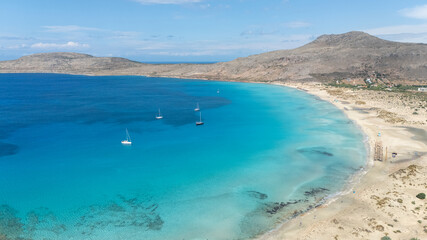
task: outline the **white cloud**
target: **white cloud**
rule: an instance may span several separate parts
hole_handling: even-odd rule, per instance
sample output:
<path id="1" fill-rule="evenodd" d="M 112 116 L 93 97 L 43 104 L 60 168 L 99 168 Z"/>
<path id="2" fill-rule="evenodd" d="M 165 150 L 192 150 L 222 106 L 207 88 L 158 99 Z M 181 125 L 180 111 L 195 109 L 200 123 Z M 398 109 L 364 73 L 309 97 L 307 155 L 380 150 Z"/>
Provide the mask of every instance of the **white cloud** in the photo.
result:
<path id="1" fill-rule="evenodd" d="M 283 25 L 289 28 L 302 28 L 310 26 L 311 24 L 306 22 L 298 21 L 295 21 L 291 22 L 283 23 L 285 24 Z"/>
<path id="2" fill-rule="evenodd" d="M 204 51 L 196 51 L 180 52 L 176 52 L 162 51 L 149 53 L 149 55 L 168 56 L 180 57 L 195 56 L 205 56 L 214 54 L 216 53 L 211 50 L 208 50 Z M 218 54 L 217 51 L 216 54 Z"/>
<path id="3" fill-rule="evenodd" d="M 135 39 L 142 34 L 141 33 L 132 31 L 115 31 L 107 29 L 88 27 L 73 25 L 58 25 L 54 26 L 43 26 L 45 32 L 54 33 L 61 35 L 68 36 L 64 39 L 80 39 L 84 38 L 88 40 L 89 39 L 97 39 L 101 38 L 103 39 L 107 38 L 120 39 Z"/>
<path id="4" fill-rule="evenodd" d="M 246 30 L 240 33 L 240 36 L 257 36 L 268 35 L 272 35 L 278 32 L 276 31 L 268 31 L 262 28 L 253 28 L 255 29 Z"/>
<path id="5" fill-rule="evenodd" d="M 427 22 L 422 24 L 405 25 L 401 25 L 387 26 L 378 28 L 370 29 L 365 30 L 367 33 L 378 36 L 384 39 L 401 42 L 427 43 Z M 406 17 L 420 19 L 427 19 L 427 4 L 410 8 L 406 8 L 399 11 L 400 14 Z"/>
<path id="6" fill-rule="evenodd" d="M 388 40 L 402 42 L 425 43 L 427 43 L 427 24 L 418 24 L 416 25 L 402 25 L 390 26 L 372 29 L 364 30 L 368 33 Z"/>
<path id="7" fill-rule="evenodd" d="M 415 25 L 399 25 L 377 28 L 365 30 L 365 32 L 366 32 L 373 35 L 377 35 L 396 34 L 409 33 L 413 34 L 426 33 L 427 31 L 427 24 L 419 24 Z"/>
<path id="8" fill-rule="evenodd" d="M 55 43 L 36 43 L 31 45 L 31 48 L 44 49 L 69 49 L 84 48 L 88 48 L 89 46 L 88 44 L 84 44 L 76 42 L 69 41 L 69 42 L 63 44 Z"/>
<path id="9" fill-rule="evenodd" d="M 415 43 L 427 43 L 427 33 L 413 34 L 406 34 L 402 33 L 404 34 L 398 34 L 384 35 L 380 35 L 380 37 L 387 40 L 400 42 Z"/>
<path id="10" fill-rule="evenodd" d="M 234 55 L 237 53 L 241 56 L 276 50 L 286 49 L 298 47 L 308 42 L 315 37 L 312 35 L 303 35 L 275 36 L 272 35 L 258 39 L 246 41 L 234 42 L 201 41 L 166 45 L 157 44 L 144 48 L 139 48 L 138 50 L 144 51 L 145 54 L 152 55 L 177 57 L 200 56 L 217 56 Z"/>
<path id="11" fill-rule="evenodd" d="M 16 45 L 8 46 L 7 49 L 18 49 L 27 48 L 28 45 L 26 44 L 18 44 Z"/>
<path id="12" fill-rule="evenodd" d="M 406 8 L 399 11 L 399 13 L 406 17 L 420 19 L 427 19 L 427 4 L 419 6 L 418 6 L 411 8 Z"/>
<path id="13" fill-rule="evenodd" d="M 43 28 L 45 28 L 47 32 L 68 32 L 85 31 L 102 31 L 102 30 L 97 28 L 85 27 L 74 25 L 62 25 L 58 26 L 43 26 Z"/>
<path id="14" fill-rule="evenodd" d="M 181 4 L 198 3 L 204 1 L 202 0 L 133 0 L 142 4 L 173 4 L 177 5 Z"/>
<path id="15" fill-rule="evenodd" d="M 116 39 L 137 39 L 141 34 L 140 32 L 124 31 L 114 31 L 112 32 L 110 37 Z"/>

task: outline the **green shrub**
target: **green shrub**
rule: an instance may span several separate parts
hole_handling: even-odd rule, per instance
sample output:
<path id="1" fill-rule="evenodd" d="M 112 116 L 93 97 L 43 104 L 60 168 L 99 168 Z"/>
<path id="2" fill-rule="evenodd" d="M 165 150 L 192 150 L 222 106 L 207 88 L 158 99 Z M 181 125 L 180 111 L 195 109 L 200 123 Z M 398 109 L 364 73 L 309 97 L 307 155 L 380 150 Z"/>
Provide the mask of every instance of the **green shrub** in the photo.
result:
<path id="1" fill-rule="evenodd" d="M 420 193 L 415 196 L 420 199 L 425 199 L 426 196 L 425 193 Z"/>
<path id="2" fill-rule="evenodd" d="M 420 240 L 417 238 L 412 238 L 409 240 Z"/>
<path id="3" fill-rule="evenodd" d="M 382 240 L 391 240 L 391 238 L 387 236 L 385 236 L 380 239 Z"/>

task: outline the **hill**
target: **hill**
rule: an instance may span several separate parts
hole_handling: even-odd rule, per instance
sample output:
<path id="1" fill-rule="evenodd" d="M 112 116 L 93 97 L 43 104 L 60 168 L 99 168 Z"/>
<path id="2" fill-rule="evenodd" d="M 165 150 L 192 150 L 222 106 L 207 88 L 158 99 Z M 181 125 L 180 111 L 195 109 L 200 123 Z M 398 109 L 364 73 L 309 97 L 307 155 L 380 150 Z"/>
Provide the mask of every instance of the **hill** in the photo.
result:
<path id="1" fill-rule="evenodd" d="M 245 81 L 327 81 L 347 79 L 361 79 L 372 76 L 384 81 L 412 83 L 427 82 L 427 44 L 401 43 L 384 40 L 362 32 L 350 32 L 345 34 L 329 35 L 322 35 L 312 42 L 296 49 L 288 50 L 280 50 L 236 59 L 232 61 L 212 64 L 147 64 L 131 61 L 123 58 L 95 57 L 86 54 L 68 53 L 44 53 L 25 56 L 15 60 L 0 62 L 0 72 L 36 72 L 82 74 L 95 75 L 140 75 L 185 78 L 192 78 Z"/>

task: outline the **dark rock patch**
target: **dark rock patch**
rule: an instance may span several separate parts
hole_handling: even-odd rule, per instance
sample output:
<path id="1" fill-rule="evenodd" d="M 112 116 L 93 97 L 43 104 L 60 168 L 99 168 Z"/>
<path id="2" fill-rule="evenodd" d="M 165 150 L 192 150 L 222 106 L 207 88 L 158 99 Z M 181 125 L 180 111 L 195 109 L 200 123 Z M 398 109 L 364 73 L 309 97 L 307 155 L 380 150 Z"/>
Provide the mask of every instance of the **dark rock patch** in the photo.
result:
<path id="1" fill-rule="evenodd" d="M 16 239 L 20 237 L 24 230 L 24 225 L 19 217 L 17 217 L 17 211 L 9 206 L 7 205 L 0 205 L 0 239 Z"/>
<path id="2" fill-rule="evenodd" d="M 260 192 L 254 191 L 247 191 L 246 193 L 251 197 L 262 200 L 264 200 L 268 198 L 268 195 Z"/>
<path id="3" fill-rule="evenodd" d="M 333 155 L 333 154 L 325 150 L 327 149 L 323 147 L 312 147 L 310 148 L 303 148 L 298 150 L 298 152 L 302 153 L 313 154 L 318 154 L 330 157 L 334 156 Z"/>
<path id="4" fill-rule="evenodd" d="M 311 190 L 307 191 L 304 192 L 304 195 L 308 197 L 314 196 L 320 193 L 322 193 L 326 191 L 329 191 L 329 189 L 324 188 L 320 187 L 318 188 L 312 188 Z"/>
<path id="5" fill-rule="evenodd" d="M 302 201 L 303 200 L 297 200 L 293 201 L 289 201 L 285 203 L 286 202 L 275 202 L 267 204 L 266 204 L 265 208 L 265 212 L 269 214 L 273 215 L 277 213 L 284 208 L 290 205 L 295 204 L 296 204 Z"/>
<path id="6" fill-rule="evenodd" d="M 96 205 L 90 206 L 85 214 L 81 216 L 78 223 L 74 226 L 78 228 L 82 235 L 92 235 L 110 226 L 118 228 L 133 227 L 140 229 L 143 231 L 158 231 L 162 229 L 164 222 L 160 215 L 157 213 L 158 205 L 157 203 L 152 203 L 150 199 L 141 198 L 137 197 L 127 198 L 125 196 L 119 195 L 117 200 L 105 205 Z"/>
<path id="7" fill-rule="evenodd" d="M 33 210 L 26 214 L 26 223 L 25 228 L 28 234 L 32 235 L 31 234 L 38 230 L 41 230 L 50 232 L 57 237 L 59 234 L 64 233 L 67 229 L 65 225 L 60 223 L 55 215 L 52 211 L 47 208 L 42 207 Z"/>

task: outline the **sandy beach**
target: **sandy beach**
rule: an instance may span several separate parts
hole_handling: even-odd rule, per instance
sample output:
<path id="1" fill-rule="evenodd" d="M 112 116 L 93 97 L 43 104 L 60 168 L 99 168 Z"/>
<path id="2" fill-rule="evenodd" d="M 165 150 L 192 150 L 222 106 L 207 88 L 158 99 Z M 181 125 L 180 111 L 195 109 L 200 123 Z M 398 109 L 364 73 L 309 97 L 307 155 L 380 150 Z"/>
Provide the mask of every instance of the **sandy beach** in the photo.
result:
<path id="1" fill-rule="evenodd" d="M 283 84 L 305 91 L 333 104 L 344 112 L 349 118 L 359 125 L 368 138 L 370 153 L 365 173 L 350 183 L 350 189 L 341 195 L 329 201 L 325 204 L 291 220 L 259 238 L 264 240 L 283 239 L 377 239 L 388 236 L 392 239 L 427 239 L 427 200 L 417 199 L 417 193 L 427 193 L 427 117 L 425 96 L 411 94 L 379 91 L 359 90 L 344 88 L 338 88 L 312 83 Z M 374 161 L 376 144 L 382 144 L 383 151 L 382 155 L 383 161 Z M 392 153 L 398 154 L 393 158 Z"/>

